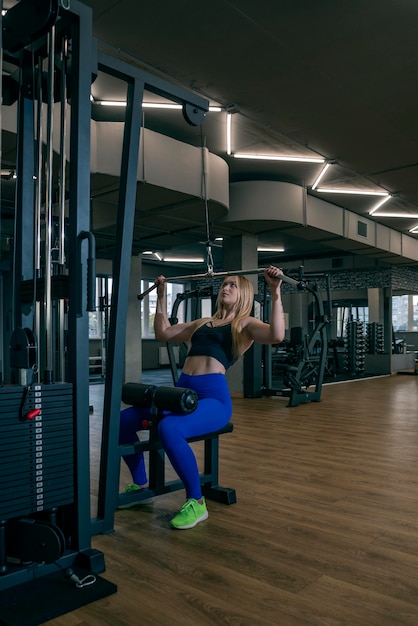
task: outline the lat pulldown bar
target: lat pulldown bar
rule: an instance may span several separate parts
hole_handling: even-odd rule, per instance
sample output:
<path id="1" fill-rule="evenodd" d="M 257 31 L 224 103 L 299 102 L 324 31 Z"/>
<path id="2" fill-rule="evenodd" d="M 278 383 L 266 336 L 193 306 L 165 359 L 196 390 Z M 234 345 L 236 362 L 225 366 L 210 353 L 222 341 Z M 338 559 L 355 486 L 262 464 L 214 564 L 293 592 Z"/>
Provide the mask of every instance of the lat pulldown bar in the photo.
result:
<path id="1" fill-rule="evenodd" d="M 182 276 L 167 277 L 167 281 L 174 282 L 181 280 L 198 280 L 218 278 L 228 276 L 246 275 L 263 273 L 267 268 L 257 268 L 259 269 L 238 270 L 234 271 L 210 272 L 199 274 L 184 275 Z M 299 290 L 303 290 L 306 286 L 304 282 L 300 280 L 296 280 L 283 274 L 279 279 L 294 286 Z M 137 296 L 140 301 L 152 291 L 157 288 L 157 284 L 155 283 L 146 290 Z"/>

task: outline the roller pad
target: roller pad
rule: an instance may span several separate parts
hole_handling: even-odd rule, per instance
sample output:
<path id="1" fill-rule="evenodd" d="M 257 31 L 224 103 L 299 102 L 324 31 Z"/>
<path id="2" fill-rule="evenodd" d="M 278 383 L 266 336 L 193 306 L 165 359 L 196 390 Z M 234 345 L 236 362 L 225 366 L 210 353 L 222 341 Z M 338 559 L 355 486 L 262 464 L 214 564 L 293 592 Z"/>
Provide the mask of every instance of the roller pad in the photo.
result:
<path id="1" fill-rule="evenodd" d="M 191 389 L 178 387 L 161 387 L 156 388 L 153 399 L 154 405 L 159 409 L 186 414 L 191 413 L 196 410 L 198 403 L 198 397 L 195 391 Z"/>
<path id="2" fill-rule="evenodd" d="M 142 407 L 150 408 L 152 404 L 154 392 L 158 388 L 154 385 L 135 383 L 125 383 L 122 388 L 122 400 L 125 404 Z"/>

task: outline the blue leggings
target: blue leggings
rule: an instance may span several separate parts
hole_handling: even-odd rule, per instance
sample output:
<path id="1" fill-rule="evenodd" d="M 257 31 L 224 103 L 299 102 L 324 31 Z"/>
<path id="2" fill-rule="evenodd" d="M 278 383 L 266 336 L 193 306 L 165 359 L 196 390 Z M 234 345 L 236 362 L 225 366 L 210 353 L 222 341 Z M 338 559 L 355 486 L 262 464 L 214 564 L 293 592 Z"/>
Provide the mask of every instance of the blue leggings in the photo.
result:
<path id="1" fill-rule="evenodd" d="M 223 374 L 208 374 L 196 376 L 181 374 L 176 386 L 193 389 L 197 393 L 199 400 L 197 408 L 192 414 L 179 414 L 169 413 L 159 422 L 158 432 L 161 443 L 174 469 L 185 486 L 186 497 L 198 499 L 202 498 L 199 470 L 194 452 L 186 440 L 191 437 L 197 437 L 223 428 L 231 420 L 232 410 L 232 404 L 226 378 Z M 128 444 L 138 441 L 137 431 L 143 429 L 142 420 L 149 418 L 150 410 L 133 406 L 121 411 L 120 431 L 119 444 Z M 143 453 L 141 452 L 123 457 L 131 473 L 134 482 L 139 485 L 146 485 L 147 479 Z"/>

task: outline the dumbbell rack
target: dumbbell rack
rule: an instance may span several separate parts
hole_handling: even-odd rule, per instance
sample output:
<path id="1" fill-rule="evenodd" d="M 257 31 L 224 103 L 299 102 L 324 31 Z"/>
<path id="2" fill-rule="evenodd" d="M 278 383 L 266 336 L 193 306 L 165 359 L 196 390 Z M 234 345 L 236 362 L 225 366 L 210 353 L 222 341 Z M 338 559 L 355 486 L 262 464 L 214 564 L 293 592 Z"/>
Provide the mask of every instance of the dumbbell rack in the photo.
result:
<path id="1" fill-rule="evenodd" d="M 38 521 L 42 523 L 46 520 L 55 521 L 57 510 L 62 506 L 73 503 L 74 497 L 73 386 L 69 383 L 57 383 L 53 384 L 33 384 L 27 387 L 17 385 L 0 387 L 0 573 L 8 572 L 10 568 L 7 562 L 10 556 L 25 560 L 26 556 L 19 553 L 20 548 L 11 541 L 14 525 L 25 517 L 33 523 L 26 525 L 30 532 L 35 528 Z M 62 534 L 57 526 L 53 536 L 60 542 Z M 58 547 L 57 557 L 62 555 L 65 545 Z"/>
<path id="2" fill-rule="evenodd" d="M 365 343 L 364 324 L 360 321 L 348 321 L 346 325 L 346 338 L 345 369 L 352 375 L 364 374 L 365 366 Z"/>
<path id="3" fill-rule="evenodd" d="M 367 348 L 367 354 L 382 354 L 384 351 L 384 341 L 383 324 L 375 322 L 367 324 L 366 330 Z"/>

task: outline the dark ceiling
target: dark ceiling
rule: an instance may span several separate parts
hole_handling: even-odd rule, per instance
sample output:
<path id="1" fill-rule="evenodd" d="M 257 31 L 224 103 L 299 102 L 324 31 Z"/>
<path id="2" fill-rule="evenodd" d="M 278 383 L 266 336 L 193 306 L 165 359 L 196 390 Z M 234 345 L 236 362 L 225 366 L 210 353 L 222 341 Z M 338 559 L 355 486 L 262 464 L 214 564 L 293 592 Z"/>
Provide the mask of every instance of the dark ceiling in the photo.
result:
<path id="1" fill-rule="evenodd" d="M 234 104 L 232 147 L 231 155 L 226 155 L 225 113 L 208 113 L 202 128 L 187 126 L 179 113 L 145 111 L 145 126 L 196 146 L 204 140 L 209 150 L 228 161 L 231 182 L 246 180 L 274 180 L 294 183 L 308 188 L 308 192 L 366 217 L 380 198 L 347 194 L 320 194 L 310 189 L 323 166 L 311 164 L 236 159 L 233 154 L 241 152 L 266 155 L 317 156 L 333 162 L 320 186 L 342 190 L 387 191 L 393 196 L 372 219 L 388 227 L 407 234 L 418 224 L 418 57 L 417 50 L 418 4 L 411 0 L 258 0 L 213 0 L 205 4 L 189 0 L 156 0 L 149 2 L 126 0 L 85 0 L 93 10 L 93 30 L 102 50 L 207 98 L 211 104 L 226 108 Z M 195 203 L 193 199 L 159 191 L 155 216 L 139 217 L 135 234 L 137 252 L 146 249 L 152 240 L 154 248 L 196 249 L 205 241 L 204 212 L 191 210 Z M 258 235 L 261 243 L 284 245 L 286 258 L 334 254 L 325 234 L 301 239 L 295 231 L 263 229 L 255 225 L 250 231 Z M 117 88 L 99 77 L 92 89 L 96 99 L 123 99 Z M 118 182 L 99 177 L 92 182 L 92 194 L 111 194 Z M 227 236 L 241 231 L 231 229 L 212 219 L 212 234 Z M 107 248 L 111 248 L 111 231 L 99 240 L 105 257 Z M 181 217 L 176 221 L 174 212 L 164 212 L 164 207 L 179 203 Z M 139 189 L 138 208 L 146 201 L 147 191 Z"/>

